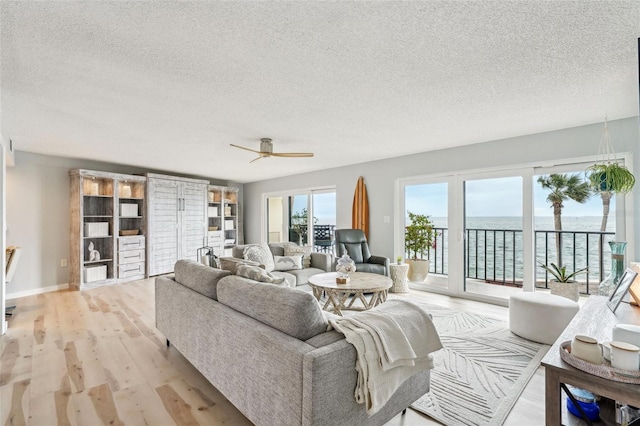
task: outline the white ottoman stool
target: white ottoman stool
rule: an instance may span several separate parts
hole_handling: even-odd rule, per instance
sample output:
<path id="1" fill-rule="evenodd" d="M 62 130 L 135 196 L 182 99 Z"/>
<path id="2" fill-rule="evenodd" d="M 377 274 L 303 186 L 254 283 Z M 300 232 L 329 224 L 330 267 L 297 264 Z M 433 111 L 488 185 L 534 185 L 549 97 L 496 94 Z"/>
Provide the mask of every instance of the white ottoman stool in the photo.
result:
<path id="1" fill-rule="evenodd" d="M 515 334 L 526 339 L 545 344 L 552 345 L 579 310 L 579 304 L 567 298 L 546 293 L 530 292 L 510 296 L 509 309 L 509 318 L 510 330 Z"/>

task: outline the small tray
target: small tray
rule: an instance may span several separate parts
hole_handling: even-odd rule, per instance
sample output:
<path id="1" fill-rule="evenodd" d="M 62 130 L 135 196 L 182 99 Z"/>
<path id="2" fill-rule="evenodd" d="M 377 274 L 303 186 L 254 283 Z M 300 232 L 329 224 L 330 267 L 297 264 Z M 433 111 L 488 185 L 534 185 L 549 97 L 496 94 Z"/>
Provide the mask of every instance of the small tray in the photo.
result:
<path id="1" fill-rule="evenodd" d="M 613 381 L 634 384 L 640 384 L 640 371 L 635 371 L 623 370 L 612 367 L 609 361 L 608 362 L 605 358 L 603 364 L 593 364 L 571 355 L 570 351 L 571 347 L 571 341 L 565 341 L 560 346 L 560 355 L 562 360 L 572 366 L 587 373 Z"/>
<path id="2" fill-rule="evenodd" d="M 120 230 L 120 235 L 123 236 L 129 236 L 138 235 L 140 231 L 138 230 Z"/>

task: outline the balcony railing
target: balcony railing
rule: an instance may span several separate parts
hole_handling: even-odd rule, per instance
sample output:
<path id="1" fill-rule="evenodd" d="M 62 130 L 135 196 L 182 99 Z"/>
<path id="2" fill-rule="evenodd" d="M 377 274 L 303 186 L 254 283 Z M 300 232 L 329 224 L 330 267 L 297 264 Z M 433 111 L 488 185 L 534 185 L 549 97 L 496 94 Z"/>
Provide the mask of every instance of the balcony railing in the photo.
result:
<path id="1" fill-rule="evenodd" d="M 590 295 L 605 276 L 610 267 L 610 256 L 605 255 L 608 251 L 608 242 L 614 240 L 615 232 L 535 230 L 536 287 L 547 288 L 551 277 L 539 264 L 555 263 L 565 265 L 570 272 L 587 267 L 589 271 L 575 278 L 582 284 L 582 292 Z M 499 229 L 471 229 L 465 230 L 465 245 L 464 249 L 466 261 L 464 270 L 466 278 L 482 280 L 489 283 L 522 287 L 523 277 L 523 234 L 521 230 Z M 437 232 L 435 243 L 428 256 L 431 261 L 430 273 L 448 275 L 448 241 L 449 233 L 447 228 L 435 228 Z"/>

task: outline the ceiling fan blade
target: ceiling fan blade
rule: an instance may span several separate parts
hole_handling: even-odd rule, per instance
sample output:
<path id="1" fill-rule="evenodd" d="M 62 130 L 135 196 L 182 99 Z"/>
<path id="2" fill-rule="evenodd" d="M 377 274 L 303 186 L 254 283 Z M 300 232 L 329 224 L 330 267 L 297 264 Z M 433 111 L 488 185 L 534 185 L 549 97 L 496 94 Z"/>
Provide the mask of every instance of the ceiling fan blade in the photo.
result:
<path id="1" fill-rule="evenodd" d="M 237 145 L 233 144 L 230 144 L 231 146 L 245 150 L 255 153 L 260 154 L 260 151 L 257 151 L 252 149 Z"/>
<path id="2" fill-rule="evenodd" d="M 250 161 L 249 164 L 261 159 L 267 156 L 261 155 L 260 156 Z"/>
<path id="3" fill-rule="evenodd" d="M 295 157 L 299 158 L 304 157 L 312 157 L 315 155 L 312 153 L 271 153 L 270 156 L 279 157 Z"/>

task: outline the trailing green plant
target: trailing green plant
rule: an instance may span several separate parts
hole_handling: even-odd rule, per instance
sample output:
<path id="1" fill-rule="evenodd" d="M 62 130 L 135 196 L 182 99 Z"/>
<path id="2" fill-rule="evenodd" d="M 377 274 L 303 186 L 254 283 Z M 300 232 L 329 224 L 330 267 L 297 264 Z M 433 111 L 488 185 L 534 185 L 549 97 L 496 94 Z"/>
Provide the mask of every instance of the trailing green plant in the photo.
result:
<path id="1" fill-rule="evenodd" d="M 429 249 L 433 247 L 437 233 L 434 228 L 429 216 L 407 212 L 411 223 L 405 227 L 405 250 L 409 257 L 409 259 L 418 260 L 418 258 L 423 259 L 424 255 L 428 253 Z"/>
<path id="2" fill-rule="evenodd" d="M 549 266 L 545 265 L 541 262 L 539 262 L 540 266 L 553 276 L 556 281 L 564 283 L 571 282 L 573 278 L 582 273 L 585 273 L 589 270 L 586 267 L 575 271 L 569 275 L 567 272 L 566 266 L 559 267 L 554 263 L 550 263 Z"/>
<path id="3" fill-rule="evenodd" d="M 626 194 L 631 191 L 635 184 L 635 177 L 626 167 L 615 162 L 609 162 L 607 163 L 598 163 L 591 166 L 585 171 L 587 171 L 590 184 L 593 190 L 597 192 L 609 192 Z"/>

